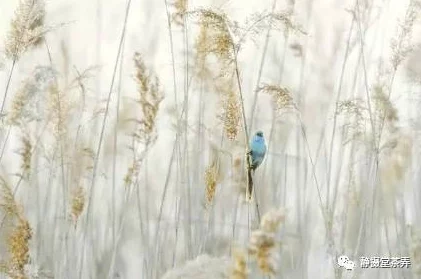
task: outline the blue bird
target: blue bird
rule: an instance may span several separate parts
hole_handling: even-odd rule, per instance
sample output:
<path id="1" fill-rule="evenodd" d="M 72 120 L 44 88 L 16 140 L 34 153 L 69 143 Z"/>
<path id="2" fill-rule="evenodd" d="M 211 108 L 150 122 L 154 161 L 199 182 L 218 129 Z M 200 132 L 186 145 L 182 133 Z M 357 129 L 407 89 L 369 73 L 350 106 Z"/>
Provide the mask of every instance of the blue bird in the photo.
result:
<path id="1" fill-rule="evenodd" d="M 257 131 L 253 137 L 250 143 L 249 148 L 248 157 L 250 161 L 248 172 L 248 191 L 247 193 L 250 200 L 253 188 L 253 177 L 254 172 L 259 165 L 263 162 L 266 152 L 267 147 L 266 146 L 265 140 L 262 131 Z"/>

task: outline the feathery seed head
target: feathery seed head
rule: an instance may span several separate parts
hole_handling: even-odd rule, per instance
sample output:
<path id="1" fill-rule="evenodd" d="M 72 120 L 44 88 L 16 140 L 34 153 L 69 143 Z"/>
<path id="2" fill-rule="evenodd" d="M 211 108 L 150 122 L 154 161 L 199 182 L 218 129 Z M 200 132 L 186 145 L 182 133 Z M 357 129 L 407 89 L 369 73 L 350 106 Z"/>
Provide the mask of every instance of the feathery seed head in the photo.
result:
<path id="1" fill-rule="evenodd" d="M 27 180 L 29 179 L 31 167 L 32 153 L 32 145 L 30 140 L 29 135 L 25 134 L 22 139 L 22 143 L 23 147 L 22 146 L 22 151 L 19 153 L 22 159 L 21 167 L 22 177 Z"/>
<path id="2" fill-rule="evenodd" d="M 198 17 L 201 30 L 198 41 L 196 43 L 196 51 L 198 52 L 198 56 L 203 60 L 208 55 L 213 54 L 218 60 L 221 65 L 219 70 L 223 71 L 225 67 L 230 66 L 234 58 L 234 43 L 229 30 L 228 27 L 231 24 L 226 14 L 208 9 L 199 9 L 189 14 Z"/>
<path id="3" fill-rule="evenodd" d="M 380 85 L 378 85 L 374 87 L 374 96 L 373 96 L 375 108 L 377 113 L 380 118 L 379 122 L 380 121 L 384 120 L 391 124 L 393 124 L 399 120 L 398 118 L 398 114 L 397 110 L 392 103 L 389 98 L 387 93 L 385 91 L 385 87 Z"/>
<path id="4" fill-rule="evenodd" d="M 279 209 L 270 211 L 263 216 L 259 230 L 253 231 L 249 243 L 249 254 L 252 255 L 256 258 L 259 268 L 264 274 L 270 274 L 275 275 L 277 268 L 277 255 L 275 249 L 273 249 L 277 246 L 276 234 L 279 228 L 279 225 L 285 221 L 285 209 L 281 208 Z"/>
<path id="5" fill-rule="evenodd" d="M 368 109 L 363 105 L 364 101 L 357 98 L 355 99 L 346 100 L 338 102 L 337 109 L 337 115 L 342 115 L 345 121 L 343 127 L 347 129 L 345 131 L 347 139 L 346 138 L 346 143 L 352 140 L 362 138 L 365 132 L 366 123 L 368 119 Z"/>
<path id="6" fill-rule="evenodd" d="M 172 17 L 174 21 L 177 25 L 184 26 L 184 18 L 186 14 L 187 10 L 187 8 L 188 0 L 175 0 L 174 4 L 173 4 L 176 11 L 173 15 Z"/>
<path id="7" fill-rule="evenodd" d="M 211 71 L 207 66 L 206 62 L 208 54 L 208 46 L 210 37 L 209 30 L 206 25 L 202 24 L 200 24 L 200 29 L 199 34 L 195 42 L 195 51 L 196 49 L 195 55 L 196 73 L 196 74 L 200 79 L 205 80 L 205 79 L 210 77 L 211 75 Z"/>
<path id="8" fill-rule="evenodd" d="M 12 278 L 21 279 L 27 278 L 25 271 L 25 266 L 29 261 L 29 242 L 32 237 L 32 230 L 29 223 L 26 219 L 22 218 L 18 218 L 18 224 L 13 230 L 7 241 L 8 249 L 11 257 L 8 263 L 8 267 L 9 273 Z"/>
<path id="9" fill-rule="evenodd" d="M 206 196 L 207 204 L 209 207 L 212 203 L 215 195 L 217 183 L 218 183 L 218 168 L 216 163 L 214 162 L 206 168 L 204 177 L 206 186 Z"/>
<path id="10" fill-rule="evenodd" d="M 227 93 L 222 96 L 223 100 L 223 113 L 221 117 L 224 125 L 225 134 L 229 140 L 234 140 L 237 138 L 239 130 L 241 115 L 241 105 L 237 95 L 233 89 L 229 89 Z"/>
<path id="11" fill-rule="evenodd" d="M 139 97 L 138 102 L 140 105 L 142 113 L 142 120 L 137 121 L 137 123 L 140 127 L 134 136 L 139 140 L 149 144 L 156 139 L 156 135 L 154 135 L 156 123 L 156 120 L 160 104 L 164 97 L 159 88 L 160 84 L 158 78 L 148 71 L 141 55 L 136 52 L 134 56 L 134 60 L 136 72 L 135 78 L 138 88 Z"/>
<path id="12" fill-rule="evenodd" d="M 80 214 L 81 215 L 85 206 L 85 192 L 82 186 L 77 186 L 73 191 L 71 199 L 71 216 L 76 227 Z"/>
<path id="13" fill-rule="evenodd" d="M 248 277 L 248 272 L 249 274 L 247 267 L 246 256 L 244 252 L 237 249 L 236 249 L 233 254 L 234 260 L 234 265 L 231 272 L 230 279 L 247 279 Z"/>
<path id="14" fill-rule="evenodd" d="M 140 162 L 136 160 L 133 160 L 132 164 L 127 170 L 127 172 L 124 178 L 124 184 L 126 188 L 127 188 L 132 185 L 134 178 L 138 176 L 140 166 Z"/>
<path id="15" fill-rule="evenodd" d="M 15 13 L 15 16 L 11 23 L 11 29 L 6 40 L 5 53 L 8 58 L 14 60 L 18 60 L 20 56 L 30 48 L 39 45 L 42 41 L 45 30 L 44 26 L 45 12 L 45 4 L 43 0 L 21 0 Z"/>
<path id="16" fill-rule="evenodd" d="M 57 139 L 61 139 L 67 132 L 67 127 L 66 122 L 69 118 L 68 117 L 70 110 L 68 103 L 66 103 L 65 98 L 66 97 L 58 86 L 57 84 L 51 84 L 48 89 L 48 99 L 49 111 L 52 117 L 52 122 L 54 134 Z"/>
<path id="17" fill-rule="evenodd" d="M 286 215 L 285 209 L 281 208 L 276 210 L 272 210 L 265 214 L 262 218 L 260 226 L 263 231 L 267 232 L 271 232 L 273 233 L 277 231 L 281 223 L 284 223 Z"/>
<path id="18" fill-rule="evenodd" d="M 259 88 L 257 92 L 263 92 L 272 96 L 275 104 L 276 104 L 277 111 L 281 111 L 285 109 L 294 108 L 295 108 L 295 104 L 294 104 L 292 96 L 288 89 L 280 86 L 274 85 L 270 85 L 266 84 Z"/>
<path id="19" fill-rule="evenodd" d="M 25 217 L 22 210 L 18 205 L 15 199 L 14 194 L 6 181 L 2 178 L 0 178 L 1 193 L 0 208 L 6 215 L 13 225 L 10 233 L 6 238 L 6 243 L 10 257 L 7 261 L 1 264 L 1 269 L 6 269 L 5 273 L 14 279 L 22 279 L 26 278 L 25 271 L 25 266 L 29 260 L 29 242 L 32 236 L 32 230 L 29 223 Z"/>
<path id="20" fill-rule="evenodd" d="M 20 215 L 20 209 L 15 201 L 13 192 L 10 186 L 7 181 L 3 178 L 0 178 L 0 192 L 1 196 L 0 203 L 0 208 L 6 216 L 7 217 L 12 218 L 16 216 Z"/>
<path id="21" fill-rule="evenodd" d="M 401 63 L 408 55 L 413 49 L 412 40 L 412 35 L 413 27 L 415 23 L 418 18 L 419 11 L 421 6 L 419 1 L 410 1 L 409 5 L 406 12 L 405 17 L 402 23 L 398 25 L 397 36 L 391 40 L 391 47 L 392 55 L 391 59 L 392 67 L 396 70 Z"/>
<path id="22" fill-rule="evenodd" d="M 52 68 L 48 67 L 37 66 L 28 78 L 23 81 L 21 87 L 19 88 L 12 101 L 11 108 L 7 115 L 7 120 L 9 124 L 17 126 L 37 119 L 43 117 L 37 114 L 36 110 L 37 102 L 36 97 L 42 94 L 51 86 L 55 76 L 56 76 L 56 72 Z"/>

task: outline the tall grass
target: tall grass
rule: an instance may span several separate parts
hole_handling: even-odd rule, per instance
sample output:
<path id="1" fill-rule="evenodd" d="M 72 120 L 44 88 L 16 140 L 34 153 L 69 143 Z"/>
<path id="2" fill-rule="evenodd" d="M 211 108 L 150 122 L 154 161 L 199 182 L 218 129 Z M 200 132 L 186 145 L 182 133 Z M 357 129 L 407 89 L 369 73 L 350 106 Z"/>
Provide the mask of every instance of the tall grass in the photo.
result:
<path id="1" fill-rule="evenodd" d="M 0 70 L 2 93 L 0 115 L 0 278 L 341 278 L 416 278 L 420 274 L 419 155 L 418 97 L 420 73 L 417 63 L 420 1 L 412 0 L 329 1 L 190 1 L 186 0 L 164 1 L 98 1 L 84 4 L 83 14 L 75 1 L 46 2 L 39 0 L 0 2 L 0 11 L 5 10 L 6 26 L 0 20 L 0 50 L 5 59 Z M 257 129 L 264 132 L 268 148 L 265 160 L 250 180 L 249 140 Z M 396 257 L 409 256 L 412 268 L 359 268 L 361 256 Z M 352 271 L 344 270 L 335 263 L 340 255 L 347 255 L 358 267 Z M 72 22 L 59 30 L 49 26 L 59 26 L 66 22 Z M 95 15 L 97 27 L 90 21 Z"/>

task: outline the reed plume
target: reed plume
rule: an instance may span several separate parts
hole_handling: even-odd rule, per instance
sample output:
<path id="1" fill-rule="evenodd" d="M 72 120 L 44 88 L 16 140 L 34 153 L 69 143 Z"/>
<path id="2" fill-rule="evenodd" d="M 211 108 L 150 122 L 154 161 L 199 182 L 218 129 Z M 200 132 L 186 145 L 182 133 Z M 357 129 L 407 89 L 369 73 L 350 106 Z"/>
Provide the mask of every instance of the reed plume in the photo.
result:
<path id="1" fill-rule="evenodd" d="M 86 196 L 84 189 L 82 186 L 78 186 L 72 191 L 71 200 L 71 215 L 74 225 L 76 226 L 80 216 L 85 208 Z"/>
<path id="2" fill-rule="evenodd" d="M 0 188 L 1 193 L 0 208 L 5 214 L 11 224 L 11 228 L 6 237 L 6 245 L 8 250 L 9 258 L 7 261 L 2 263 L 2 269 L 8 276 L 14 279 L 26 279 L 25 267 L 29 261 L 29 242 L 32 237 L 32 230 L 28 221 L 24 215 L 21 207 L 17 203 L 11 188 L 5 180 L 2 177 L 0 182 L 1 190 Z"/>
<path id="3" fill-rule="evenodd" d="M 69 119 L 70 107 L 66 100 L 62 90 L 58 86 L 57 84 L 51 84 L 48 89 L 48 106 L 49 112 L 51 116 L 51 121 L 53 133 L 58 141 L 64 138 L 68 131 L 67 128 L 67 122 Z"/>
<path id="4" fill-rule="evenodd" d="M 336 112 L 337 115 L 342 116 L 344 122 L 342 126 L 345 132 L 345 139 L 344 144 L 348 143 L 354 140 L 363 140 L 366 132 L 366 123 L 368 120 L 368 111 L 364 104 L 364 100 L 357 98 L 353 99 L 350 99 L 338 102 L 338 108 Z"/>
<path id="5" fill-rule="evenodd" d="M 413 50 L 412 39 L 412 34 L 414 25 L 419 18 L 419 12 L 421 5 L 419 1 L 410 1 L 403 21 L 401 24 L 398 24 L 397 32 L 397 36 L 391 40 L 390 46 L 392 54 L 391 57 L 391 63 L 394 70 L 398 68 L 402 61 L 406 59 L 409 53 Z"/>
<path id="6" fill-rule="evenodd" d="M 95 153 L 92 149 L 87 147 L 77 146 L 75 154 L 73 160 L 78 163 L 72 165 L 72 184 L 70 192 L 70 217 L 73 223 L 76 228 L 79 219 L 85 208 L 86 204 L 86 191 L 84 186 L 87 177 L 90 177 L 93 168 Z"/>
<path id="7" fill-rule="evenodd" d="M 265 93 L 271 96 L 272 96 L 273 100 L 276 105 L 276 109 L 279 113 L 280 111 L 291 108 L 296 108 L 296 106 L 293 101 L 293 98 L 291 94 L 287 88 L 276 85 L 269 84 L 265 84 L 259 88 L 258 91 L 259 92 Z"/>
<path id="8" fill-rule="evenodd" d="M 32 230 L 28 221 L 20 216 L 18 217 L 17 224 L 13 229 L 10 235 L 7 239 L 7 244 L 9 252 L 11 256 L 8 262 L 8 273 L 11 278 L 16 279 L 24 279 L 28 278 L 26 274 L 25 267 L 29 261 L 29 242 L 32 237 Z"/>
<path id="9" fill-rule="evenodd" d="M 241 115 L 241 106 L 239 101 L 238 94 L 234 91 L 233 86 L 231 86 L 223 90 L 225 91 L 221 97 L 222 99 L 222 107 L 223 111 L 222 114 L 221 119 L 223 123 L 225 134 L 229 140 L 234 141 L 237 137 L 239 132 Z"/>
<path id="10" fill-rule="evenodd" d="M 8 58 L 14 61 L 18 60 L 24 52 L 33 47 L 39 46 L 46 31 L 44 26 L 45 14 L 45 4 L 43 0 L 21 0 L 15 12 L 15 16 L 11 22 L 11 27 L 6 40 L 5 49 L 5 53 Z"/>
<path id="11" fill-rule="evenodd" d="M 15 218 L 15 217 L 20 215 L 20 209 L 18 205 L 15 200 L 13 192 L 9 184 L 4 178 L 0 177 L 0 187 L 1 185 L 0 192 L 1 196 L 0 203 L 0 208 L 6 216 L 6 217 L 11 218 Z"/>
<path id="12" fill-rule="evenodd" d="M 256 260 L 259 268 L 263 274 L 275 275 L 277 271 L 277 264 L 279 260 L 278 257 L 276 248 L 279 244 L 276 239 L 276 234 L 279 230 L 279 226 L 285 221 L 285 211 L 282 207 L 281 209 L 272 210 L 266 213 L 262 218 L 259 229 L 252 232 L 249 243 L 249 254 L 253 256 Z"/>
<path id="13" fill-rule="evenodd" d="M 135 52 L 133 59 L 135 67 L 135 80 L 138 89 L 137 93 L 139 97 L 136 101 L 140 108 L 141 114 L 141 120 L 136 119 L 128 119 L 128 121 L 135 123 L 135 131 L 131 134 L 133 139 L 132 144 L 129 148 L 133 154 L 133 158 L 124 178 L 124 184 L 126 188 L 130 186 L 138 175 L 141 164 L 145 158 L 147 152 L 152 145 L 156 142 L 157 138 L 156 130 L 157 118 L 160 105 L 164 98 L 164 96 L 160 88 L 160 83 L 158 78 L 152 71 L 147 68 L 142 56 L 139 52 Z M 137 146 L 138 143 L 144 144 L 144 148 L 139 154 Z"/>
<path id="14" fill-rule="evenodd" d="M 175 11 L 172 16 L 173 21 L 178 25 L 180 26 L 184 26 L 184 18 L 187 12 L 187 10 L 188 0 L 175 0 L 174 4 L 173 5 L 175 9 Z"/>
<path id="15" fill-rule="evenodd" d="M 231 272 L 230 277 L 230 279 L 247 279 L 249 271 L 247 269 L 246 255 L 243 251 L 237 250 L 235 250 L 233 255 L 234 259 L 234 265 Z"/>
<path id="16" fill-rule="evenodd" d="M 205 171 L 204 177 L 206 186 L 206 197 L 207 205 L 210 206 L 213 202 L 216 190 L 216 188 L 218 181 L 218 169 L 217 164 L 214 162 L 208 166 Z"/>
<path id="17" fill-rule="evenodd" d="M 44 94 L 53 83 L 56 74 L 55 70 L 50 67 L 40 66 L 36 66 L 34 70 L 31 72 L 30 76 L 24 79 L 16 93 L 15 93 L 11 103 L 11 108 L 7 115 L 7 123 L 14 126 L 20 126 L 40 119 L 44 117 L 37 109 L 37 105 L 41 96 Z"/>
<path id="18" fill-rule="evenodd" d="M 218 77 L 231 77 L 233 69 L 233 64 L 235 57 L 235 43 L 229 30 L 236 28 L 228 18 L 226 14 L 220 11 L 216 11 L 209 9 L 200 9 L 188 13 L 193 17 L 198 18 L 198 22 L 200 27 L 200 33 L 195 45 L 196 51 L 196 60 L 199 66 L 199 70 L 202 71 L 205 69 L 205 63 L 208 58 L 212 56 L 216 58 L 218 62 L 217 66 L 218 68 Z M 201 74 L 203 77 L 203 72 Z"/>
<path id="19" fill-rule="evenodd" d="M 29 180 L 31 168 L 32 152 L 32 144 L 29 135 L 25 132 L 22 138 L 22 147 L 20 152 L 18 153 L 21 157 L 22 161 L 21 166 L 21 174 L 23 179 L 28 180 Z"/>
<path id="20" fill-rule="evenodd" d="M 127 188 L 132 184 L 139 173 L 140 164 L 139 159 L 135 159 L 137 158 L 135 157 L 132 162 L 132 165 L 127 168 L 126 174 L 123 181 L 124 181 L 125 188 Z"/>
<path id="21" fill-rule="evenodd" d="M 135 78 L 138 88 L 139 99 L 136 101 L 140 106 L 142 114 L 141 120 L 135 120 L 139 127 L 134 135 L 139 140 L 147 144 L 151 144 L 156 139 L 155 128 L 159 107 L 164 97 L 160 89 L 160 85 L 158 77 L 148 70 L 140 53 L 136 52 L 133 59 L 134 61 L 136 71 Z"/>

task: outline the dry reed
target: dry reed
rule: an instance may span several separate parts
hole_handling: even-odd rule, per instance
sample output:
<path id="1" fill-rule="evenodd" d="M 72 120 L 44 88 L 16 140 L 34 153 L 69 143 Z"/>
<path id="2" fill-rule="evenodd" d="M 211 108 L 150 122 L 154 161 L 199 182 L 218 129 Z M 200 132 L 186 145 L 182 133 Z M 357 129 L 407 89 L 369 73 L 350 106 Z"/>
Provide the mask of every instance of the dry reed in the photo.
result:
<path id="1" fill-rule="evenodd" d="M 218 181 L 218 171 L 217 164 L 213 163 L 206 168 L 204 176 L 206 188 L 206 197 L 207 205 L 210 206 L 213 202 L 215 196 L 216 188 Z"/>
<path id="2" fill-rule="evenodd" d="M 6 214 L 11 224 L 11 228 L 6 237 L 6 245 L 8 250 L 9 258 L 6 262 L 2 263 L 2 269 L 8 276 L 14 279 L 23 279 L 27 278 L 25 271 L 25 267 L 29 260 L 29 242 L 32 237 L 32 230 L 28 221 L 25 217 L 22 209 L 17 203 L 10 187 L 6 181 L 2 178 L 1 185 L 1 192 L 0 209 Z"/>
<path id="3" fill-rule="evenodd" d="M 76 226 L 80 216 L 85 208 L 85 204 L 86 200 L 84 188 L 82 186 L 78 186 L 72 191 L 71 200 L 71 215 L 74 225 Z"/>
<path id="4" fill-rule="evenodd" d="M 45 4 L 43 0 L 21 0 L 15 13 L 15 17 L 11 22 L 11 27 L 6 40 L 5 53 L 8 58 L 15 61 L 19 59 L 22 54 L 32 47 L 36 47 L 41 43 L 46 30 L 44 26 L 45 12 Z"/>
<path id="5" fill-rule="evenodd" d="M 172 16 L 173 21 L 178 25 L 180 26 L 184 26 L 184 18 L 187 12 L 187 8 L 188 2 L 187 0 L 175 0 L 174 4 L 173 5 L 175 9 L 175 11 Z"/>
<path id="6" fill-rule="evenodd" d="M 241 114 L 241 106 L 238 97 L 238 95 L 231 86 L 224 91 L 228 91 L 222 96 L 222 110 L 223 108 L 221 119 L 223 123 L 224 130 L 227 137 L 230 141 L 236 140 L 239 133 Z"/>
<path id="7" fill-rule="evenodd" d="M 139 127 L 135 134 L 134 133 L 135 138 L 147 144 L 151 144 L 156 139 L 155 130 L 156 120 L 160 104 L 164 97 L 160 89 L 160 85 L 158 77 L 148 70 L 140 53 L 135 53 L 133 60 L 134 60 L 136 72 L 135 76 L 135 80 L 138 86 L 139 99 L 137 101 L 140 106 L 142 114 L 141 120 L 135 120 Z"/>
<path id="8" fill-rule="evenodd" d="M 21 167 L 21 174 L 24 180 L 29 180 L 31 168 L 32 152 L 32 146 L 31 141 L 29 135 L 26 134 L 28 133 L 24 133 L 24 135 L 22 138 L 22 146 L 21 150 L 18 155 L 20 155 L 22 160 Z"/>
<path id="9" fill-rule="evenodd" d="M 259 230 L 253 231 L 250 238 L 249 247 L 249 254 L 255 257 L 259 268 L 263 274 L 268 274 L 272 275 L 276 274 L 278 261 L 279 261 L 276 248 L 279 244 L 276 239 L 276 234 L 279 228 L 280 224 L 284 223 L 285 219 L 285 211 L 282 207 L 281 209 L 273 210 L 266 213 L 262 218 Z"/>
<path id="10" fill-rule="evenodd" d="M 258 89 L 258 92 L 262 92 L 268 94 L 272 96 L 278 112 L 282 111 L 283 110 L 292 108 L 296 108 L 295 104 L 294 104 L 292 95 L 291 94 L 288 89 L 277 85 L 266 84 L 264 85 Z"/>
<path id="11" fill-rule="evenodd" d="M 247 279 L 249 271 L 247 269 L 246 255 L 243 251 L 235 250 L 233 255 L 234 259 L 234 265 L 233 267 L 230 275 L 230 279 Z"/>

